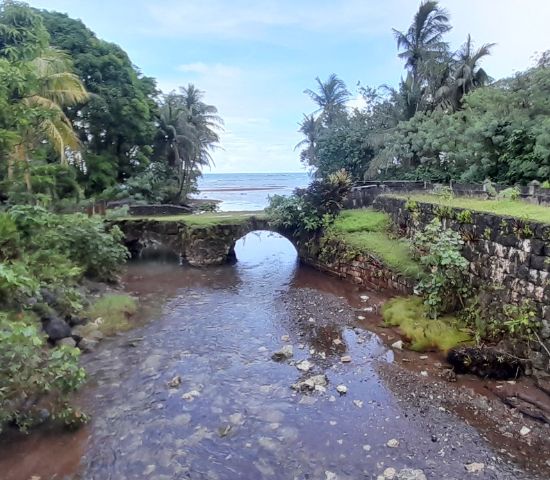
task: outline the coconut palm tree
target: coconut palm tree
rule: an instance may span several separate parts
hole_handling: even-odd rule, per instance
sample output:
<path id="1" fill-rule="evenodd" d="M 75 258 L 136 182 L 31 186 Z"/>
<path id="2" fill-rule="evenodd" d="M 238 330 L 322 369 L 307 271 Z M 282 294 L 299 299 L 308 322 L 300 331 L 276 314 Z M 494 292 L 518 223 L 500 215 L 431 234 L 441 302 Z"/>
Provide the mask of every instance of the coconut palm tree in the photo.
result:
<path id="1" fill-rule="evenodd" d="M 29 61 L 23 68 L 29 72 L 28 89 L 19 101 L 21 110 L 27 113 L 25 121 L 19 122 L 16 127 L 20 141 L 16 145 L 11 157 L 12 165 L 10 171 L 13 175 L 13 161 L 23 166 L 26 186 L 28 191 L 32 190 L 30 175 L 30 157 L 34 149 L 45 141 L 51 146 L 53 151 L 57 154 L 62 165 L 67 165 L 67 150 L 78 151 L 80 144 L 79 140 L 71 122 L 64 112 L 64 108 L 80 104 L 88 99 L 88 94 L 84 86 L 78 77 L 72 73 L 69 58 L 61 52 L 52 48 L 48 48 L 39 56 Z M 30 117 L 32 121 L 26 121 Z"/>
<path id="2" fill-rule="evenodd" d="M 305 115 L 300 125 L 299 131 L 306 137 L 294 147 L 295 150 L 304 147 L 300 154 L 300 158 L 302 162 L 312 167 L 317 166 L 316 150 L 316 146 L 318 138 L 320 125 L 318 119 L 316 119 L 314 115 Z"/>
<path id="3" fill-rule="evenodd" d="M 217 146 L 220 140 L 218 132 L 223 128 L 223 119 L 218 115 L 218 111 L 215 106 L 206 104 L 203 100 L 204 92 L 198 89 L 192 84 L 188 84 L 188 87 L 180 87 L 180 93 L 183 99 L 185 108 L 187 113 L 187 123 L 190 127 L 190 131 L 194 132 L 193 136 L 194 138 L 193 147 L 189 150 L 188 160 L 185 164 L 184 173 L 184 182 L 182 185 L 182 191 L 188 192 L 195 177 L 199 175 L 204 167 L 209 166 L 213 163 L 211 153 Z"/>
<path id="4" fill-rule="evenodd" d="M 219 141 L 219 131 L 224 123 L 218 115 L 216 107 L 203 103 L 203 92 L 190 83 L 187 87 L 181 87 L 179 93 L 172 92 L 164 96 L 159 112 L 158 125 L 159 129 L 156 140 L 157 152 L 165 158 L 170 168 L 174 170 L 178 181 L 177 192 L 173 201 L 178 202 L 189 193 L 193 181 L 200 173 L 204 167 L 211 165 L 212 161 L 211 153 Z"/>
<path id="5" fill-rule="evenodd" d="M 442 52 L 446 51 L 447 45 L 442 39 L 444 34 L 450 30 L 449 20 L 449 16 L 445 9 L 440 8 L 437 1 L 430 1 L 424 0 L 415 15 L 412 23 L 406 32 L 403 32 L 393 29 L 394 34 L 397 41 L 398 49 L 402 50 L 398 56 L 406 61 L 405 66 L 411 73 L 415 82 L 420 83 L 419 73 L 421 64 L 431 58 L 437 57 Z"/>
<path id="6" fill-rule="evenodd" d="M 326 82 L 321 81 L 319 77 L 316 77 L 317 87 L 317 91 L 309 89 L 304 91 L 319 107 L 316 113 L 321 112 L 321 119 L 324 124 L 328 126 L 333 124 L 336 119 L 345 111 L 345 103 L 349 100 L 350 96 L 349 92 L 346 87 L 344 82 L 338 78 L 336 74 L 331 74 L 328 78 Z"/>
<path id="7" fill-rule="evenodd" d="M 469 34 L 466 41 L 462 46 L 461 49 L 457 52 L 451 75 L 448 77 L 447 82 L 437 91 L 437 97 L 443 107 L 454 111 L 460 108 L 463 97 L 472 90 L 485 85 L 491 81 L 491 79 L 484 69 L 479 66 L 480 61 L 485 57 L 491 55 L 491 49 L 496 45 L 493 43 L 483 44 L 479 49 L 475 50 L 473 42 Z"/>

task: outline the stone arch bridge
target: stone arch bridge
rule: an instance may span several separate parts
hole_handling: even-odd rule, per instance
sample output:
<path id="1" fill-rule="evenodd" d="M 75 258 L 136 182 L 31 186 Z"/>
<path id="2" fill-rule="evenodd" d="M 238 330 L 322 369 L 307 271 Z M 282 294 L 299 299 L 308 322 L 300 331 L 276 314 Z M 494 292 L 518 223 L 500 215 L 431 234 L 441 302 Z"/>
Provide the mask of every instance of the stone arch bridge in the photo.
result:
<path id="1" fill-rule="evenodd" d="M 110 222 L 120 227 L 124 235 L 124 242 L 135 259 L 146 253 L 161 252 L 169 252 L 176 255 L 193 266 L 221 265 L 235 259 L 234 247 L 237 240 L 249 233 L 259 230 L 273 231 L 280 234 L 289 240 L 298 249 L 296 244 L 289 233 L 274 229 L 263 215 L 246 215 L 207 214 L 199 216 L 155 217 L 136 217 L 117 220 Z"/>

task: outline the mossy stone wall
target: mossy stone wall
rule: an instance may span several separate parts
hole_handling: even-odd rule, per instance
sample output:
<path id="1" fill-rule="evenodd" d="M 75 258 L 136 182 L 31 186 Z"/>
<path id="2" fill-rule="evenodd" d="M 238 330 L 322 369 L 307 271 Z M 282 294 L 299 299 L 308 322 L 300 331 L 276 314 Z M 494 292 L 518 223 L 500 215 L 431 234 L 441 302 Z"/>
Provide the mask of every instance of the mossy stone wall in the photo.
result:
<path id="1" fill-rule="evenodd" d="M 394 271 L 373 255 L 366 252 L 357 253 L 338 238 L 329 238 L 307 244 L 298 249 L 300 258 L 303 262 L 320 270 L 339 277 L 356 284 L 379 291 L 388 290 L 398 293 L 409 294 L 413 292 L 415 281 Z"/>
<path id="2" fill-rule="evenodd" d="M 447 227 L 459 232 L 464 240 L 463 254 L 469 261 L 470 278 L 475 287 L 485 287 L 492 286 L 501 287 L 497 294 L 504 303 L 520 303 L 525 300 L 532 302 L 542 323 L 541 335 L 544 340 L 550 339 L 550 225 L 516 218 L 421 202 L 415 202 L 383 195 L 376 198 L 374 207 L 389 214 L 396 229 L 409 236 L 422 229 L 435 218 L 439 218 Z"/>

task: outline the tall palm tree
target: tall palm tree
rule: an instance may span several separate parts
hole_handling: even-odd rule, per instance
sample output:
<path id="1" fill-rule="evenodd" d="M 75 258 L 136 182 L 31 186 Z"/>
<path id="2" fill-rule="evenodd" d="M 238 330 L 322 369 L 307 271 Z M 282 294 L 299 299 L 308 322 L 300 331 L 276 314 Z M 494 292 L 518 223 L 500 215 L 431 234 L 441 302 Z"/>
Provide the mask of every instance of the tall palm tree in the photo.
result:
<path id="1" fill-rule="evenodd" d="M 156 140 L 157 150 L 166 159 L 169 166 L 175 171 L 178 181 L 178 186 L 174 201 L 178 202 L 189 193 L 193 181 L 200 173 L 202 169 L 212 163 L 211 153 L 219 141 L 219 131 L 224 123 L 218 115 L 216 107 L 203 102 L 203 92 L 190 83 L 187 87 L 181 87 L 179 93 L 172 92 L 164 96 L 163 101 L 160 107 L 158 123 L 159 129 Z"/>
<path id="2" fill-rule="evenodd" d="M 206 104 L 203 100 L 204 92 L 198 89 L 192 84 L 188 84 L 188 87 L 180 87 L 180 94 L 182 95 L 187 114 L 187 122 L 191 127 L 194 132 L 194 147 L 185 166 L 184 173 L 184 185 L 181 187 L 188 193 L 192 181 L 196 175 L 199 175 L 203 168 L 212 164 L 213 160 L 211 154 L 212 150 L 215 149 L 220 140 L 218 132 L 223 128 L 223 119 L 218 115 L 218 111 L 215 106 Z"/>
<path id="3" fill-rule="evenodd" d="M 32 190 L 30 175 L 30 156 L 33 150 L 44 141 L 48 142 L 59 157 L 61 164 L 67 165 L 66 149 L 77 151 L 81 145 L 71 122 L 65 113 L 63 109 L 86 101 L 89 95 L 79 78 L 71 72 L 71 65 L 68 56 L 53 48 L 48 48 L 39 56 L 28 62 L 26 67 L 30 73 L 28 81 L 29 89 L 19 102 L 33 121 L 20 122 L 17 128 L 20 140 L 12 153 L 10 173 L 13 176 L 13 163 L 17 162 L 23 166 L 26 186 L 28 191 Z"/>
<path id="4" fill-rule="evenodd" d="M 333 124 L 336 119 L 345 111 L 345 103 L 349 100 L 350 96 L 349 92 L 346 87 L 344 82 L 338 78 L 336 74 L 331 74 L 328 78 L 326 82 L 321 81 L 319 77 L 316 77 L 317 87 L 317 91 L 308 89 L 303 92 L 312 98 L 312 99 L 319 107 L 316 112 L 321 112 L 321 119 L 327 126 Z"/>
<path id="5" fill-rule="evenodd" d="M 480 61 L 485 57 L 491 55 L 491 49 L 496 45 L 493 43 L 483 44 L 479 49 L 475 50 L 473 42 L 469 34 L 466 41 L 457 53 L 452 72 L 447 81 L 437 92 L 437 96 L 440 101 L 442 106 L 451 110 L 457 110 L 461 107 L 462 98 L 473 89 L 486 85 L 491 79 L 484 69 L 479 66 Z"/>
<path id="6" fill-rule="evenodd" d="M 304 147 L 300 154 L 301 161 L 312 167 L 317 166 L 316 148 L 319 132 L 319 122 L 314 115 L 305 115 L 300 125 L 299 131 L 306 137 L 294 147 L 295 150 Z"/>
<path id="7" fill-rule="evenodd" d="M 450 30 L 449 19 L 449 14 L 439 6 L 438 1 L 432 1 L 424 0 L 415 15 L 412 23 L 406 32 L 403 32 L 393 29 L 394 34 L 397 41 L 398 49 L 403 50 L 399 53 L 399 57 L 406 60 L 405 66 L 411 73 L 415 82 L 419 82 L 419 72 L 421 64 L 430 58 L 437 57 L 440 53 L 446 49 L 447 45 L 442 39 L 444 34 Z"/>

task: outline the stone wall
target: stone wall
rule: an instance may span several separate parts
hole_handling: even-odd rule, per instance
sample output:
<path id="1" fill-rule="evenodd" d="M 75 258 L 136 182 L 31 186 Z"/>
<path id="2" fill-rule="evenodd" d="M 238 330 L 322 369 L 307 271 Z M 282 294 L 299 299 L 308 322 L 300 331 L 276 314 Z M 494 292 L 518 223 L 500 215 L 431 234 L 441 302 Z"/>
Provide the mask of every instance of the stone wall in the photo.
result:
<path id="1" fill-rule="evenodd" d="M 500 286 L 500 300 L 504 303 L 520 303 L 525 300 L 532 302 L 542 323 L 541 335 L 546 340 L 550 340 L 550 225 L 487 213 L 470 211 L 460 208 L 442 207 L 434 204 L 419 202 L 409 202 L 401 198 L 384 195 L 375 199 L 374 208 L 388 213 L 391 217 L 394 225 L 403 233 L 410 235 L 424 227 L 436 217 L 441 219 L 447 227 L 461 233 L 465 241 L 463 254 L 470 262 L 470 272 L 472 284 L 477 287 Z"/>
<path id="2" fill-rule="evenodd" d="M 374 256 L 364 252 L 357 254 L 352 251 L 342 242 L 336 239 L 331 239 L 326 241 L 321 240 L 321 245 L 316 242 L 305 247 L 299 247 L 298 250 L 301 261 L 320 270 L 364 287 L 380 291 L 385 290 L 392 292 L 404 294 L 412 294 L 416 282 L 393 271 Z"/>
<path id="3" fill-rule="evenodd" d="M 375 200 L 379 195 L 388 194 L 431 193 L 437 185 L 429 182 L 415 181 L 372 181 L 370 182 L 362 182 L 353 187 L 345 203 L 345 208 L 364 208 L 372 206 Z M 550 189 L 542 188 L 539 183 L 535 181 L 529 185 L 519 187 L 519 194 L 521 199 L 530 203 L 550 206 Z M 449 186 L 452 190 L 455 196 L 465 196 L 485 199 L 488 197 L 487 186 L 483 184 L 465 183 L 452 182 Z M 500 192 L 508 187 L 505 185 L 492 184 L 496 191 Z"/>

